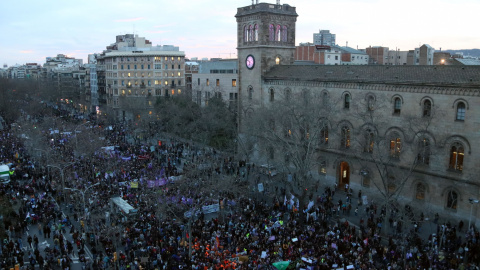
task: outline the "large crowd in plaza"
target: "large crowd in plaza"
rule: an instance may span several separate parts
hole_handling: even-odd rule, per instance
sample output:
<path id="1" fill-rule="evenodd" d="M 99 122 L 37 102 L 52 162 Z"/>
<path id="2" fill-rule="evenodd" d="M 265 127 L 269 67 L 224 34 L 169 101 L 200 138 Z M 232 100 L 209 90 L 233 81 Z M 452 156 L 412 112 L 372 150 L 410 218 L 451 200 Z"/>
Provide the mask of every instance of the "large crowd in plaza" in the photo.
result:
<path id="1" fill-rule="evenodd" d="M 299 205 L 288 191 L 271 183 L 264 183 L 268 194 L 254 198 L 246 194 L 233 196 L 229 191 L 222 194 L 198 192 L 194 186 L 189 189 L 179 188 L 173 177 L 181 174 L 180 168 L 193 170 L 198 164 L 208 163 L 214 165 L 208 168 L 206 175 L 227 174 L 240 178 L 245 177 L 242 172 L 247 170 L 253 179 L 258 173 L 258 168 L 233 161 L 231 155 L 177 141 L 165 142 L 151 153 L 150 145 L 139 142 L 133 144 L 121 139 L 117 132 L 109 134 L 107 140 L 119 146 L 108 152 L 99 149 L 98 153 L 72 160 L 73 165 L 66 169 L 66 186 L 80 190 L 90 189 L 86 201 L 88 212 L 84 214 L 81 193 L 63 190 L 58 171 L 41 168 L 29 158 L 30 154 L 17 134 L 8 129 L 0 131 L 1 148 L 0 162 L 11 166 L 15 170 L 11 182 L 1 187 L 1 193 L 14 206 L 15 212 L 4 217 L 5 235 L 1 245 L 0 266 L 6 270 L 17 264 L 26 269 L 69 269 L 72 257 L 76 257 L 88 269 L 275 269 L 272 263 L 289 261 L 289 269 L 477 269 L 480 262 L 480 233 L 474 229 L 436 220 L 437 232 L 424 237 L 419 233 L 421 224 L 413 225 L 410 221 L 400 219 L 400 212 L 375 204 L 363 205 L 352 190 L 326 186 L 320 187 L 316 193 L 313 205 Z M 160 205 L 176 204 L 187 211 L 191 205 L 221 202 L 225 209 L 221 213 L 179 218 L 158 212 Z M 138 211 L 129 216 L 113 212 L 110 199 L 118 195 Z M 33 226 L 38 226 L 38 235 L 25 237 L 25 232 Z M 51 238 L 54 244 L 46 248 L 39 248 L 39 243 Z M 131 182 L 138 183 L 138 188 L 132 187 Z M 348 220 L 360 220 L 351 225 Z"/>

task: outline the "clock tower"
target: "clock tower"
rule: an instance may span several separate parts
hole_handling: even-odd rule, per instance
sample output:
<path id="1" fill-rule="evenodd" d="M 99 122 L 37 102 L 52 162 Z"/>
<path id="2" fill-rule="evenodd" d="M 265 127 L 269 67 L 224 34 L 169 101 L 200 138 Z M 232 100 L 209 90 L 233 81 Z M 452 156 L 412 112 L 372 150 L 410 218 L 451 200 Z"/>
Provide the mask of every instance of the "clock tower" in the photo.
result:
<path id="1" fill-rule="evenodd" d="M 262 87 L 262 78 L 269 70 L 273 65 L 290 65 L 294 63 L 295 43 L 295 25 L 297 17 L 296 8 L 286 4 L 281 5 L 279 0 L 276 4 L 260 3 L 256 0 L 256 3 L 249 6 L 238 8 L 235 16 L 237 21 L 237 53 L 239 64 L 239 109 L 238 113 L 240 133 L 241 132 L 242 120 L 249 110 L 254 110 L 256 106 L 261 106 L 268 97 L 267 90 Z"/>

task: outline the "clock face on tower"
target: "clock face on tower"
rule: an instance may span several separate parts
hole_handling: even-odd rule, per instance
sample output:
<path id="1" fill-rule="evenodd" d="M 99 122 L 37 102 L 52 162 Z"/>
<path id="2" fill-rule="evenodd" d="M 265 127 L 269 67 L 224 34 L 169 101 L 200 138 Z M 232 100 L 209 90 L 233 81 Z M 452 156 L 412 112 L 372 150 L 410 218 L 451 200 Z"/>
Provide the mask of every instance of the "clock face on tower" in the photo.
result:
<path id="1" fill-rule="evenodd" d="M 253 69 L 255 65 L 255 60 L 253 56 L 252 55 L 248 55 L 246 58 L 245 63 L 246 61 L 246 67 L 249 69 Z"/>

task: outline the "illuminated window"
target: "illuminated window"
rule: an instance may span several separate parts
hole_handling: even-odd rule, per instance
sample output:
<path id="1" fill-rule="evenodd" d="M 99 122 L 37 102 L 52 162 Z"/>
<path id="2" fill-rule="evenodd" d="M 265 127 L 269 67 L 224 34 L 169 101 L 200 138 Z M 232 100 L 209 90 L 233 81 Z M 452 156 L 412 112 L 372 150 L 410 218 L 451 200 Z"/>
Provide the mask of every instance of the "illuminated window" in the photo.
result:
<path id="1" fill-rule="evenodd" d="M 236 87 L 237 86 L 236 81 L 236 79 L 232 79 L 232 87 Z"/>
<path id="2" fill-rule="evenodd" d="M 455 143 L 450 149 L 450 156 L 449 169 L 452 170 L 460 172 L 463 171 L 464 153 L 464 146 L 459 143 Z"/>
<path id="3" fill-rule="evenodd" d="M 365 132 L 365 144 L 364 151 L 368 153 L 373 153 L 374 145 L 374 141 L 375 137 L 373 132 L 369 129 L 368 128 Z"/>
<path id="4" fill-rule="evenodd" d="M 220 86 L 220 80 L 218 79 L 216 79 L 216 86 Z"/>
<path id="5" fill-rule="evenodd" d="M 128 73 L 128 77 L 131 77 L 131 73 Z"/>
<path id="6" fill-rule="evenodd" d="M 174 95 L 175 94 L 175 90 L 173 88 L 171 91 L 171 95 Z"/>
<path id="7" fill-rule="evenodd" d="M 349 148 L 350 146 L 350 128 L 346 126 L 344 126 L 341 130 L 341 147 L 344 148 Z"/>
<path id="8" fill-rule="evenodd" d="M 181 61 L 181 57 L 178 57 L 177 60 L 180 61 Z"/>
<path id="9" fill-rule="evenodd" d="M 209 86 L 209 79 L 206 79 L 206 86 Z"/>
<path id="10" fill-rule="evenodd" d="M 178 89 L 177 92 L 177 94 L 181 94 L 181 89 Z"/>
<path id="11" fill-rule="evenodd" d="M 181 75 L 181 72 L 178 72 L 178 77 L 182 76 Z"/>
<path id="12" fill-rule="evenodd" d="M 168 85 L 168 81 L 165 81 L 165 85 Z"/>
<path id="13" fill-rule="evenodd" d="M 280 64 L 280 58 L 278 57 L 277 56 L 275 61 L 277 66 L 278 65 Z"/>
<path id="14" fill-rule="evenodd" d="M 282 26 L 278 25 L 276 27 L 275 37 L 275 41 L 281 41 L 281 27 Z"/>
<path id="15" fill-rule="evenodd" d="M 326 170 L 327 166 L 326 167 L 326 162 L 327 161 L 324 160 L 320 161 L 318 169 L 319 174 L 326 174 Z"/>
<path id="16" fill-rule="evenodd" d="M 320 131 L 320 143 L 323 144 L 328 144 L 328 126 L 323 126 Z"/>
<path id="17" fill-rule="evenodd" d="M 401 138 L 397 135 L 399 134 L 394 133 L 391 138 L 390 141 L 390 156 L 394 158 L 399 158 L 401 150 Z"/>

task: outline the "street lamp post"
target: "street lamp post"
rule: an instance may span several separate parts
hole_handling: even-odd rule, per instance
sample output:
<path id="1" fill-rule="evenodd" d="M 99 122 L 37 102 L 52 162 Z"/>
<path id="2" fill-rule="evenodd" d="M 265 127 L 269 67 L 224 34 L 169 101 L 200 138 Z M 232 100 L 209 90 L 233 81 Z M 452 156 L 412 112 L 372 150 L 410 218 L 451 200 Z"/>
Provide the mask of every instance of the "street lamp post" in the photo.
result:
<path id="1" fill-rule="evenodd" d="M 61 175 L 62 182 L 62 186 L 63 190 L 65 188 L 64 171 L 66 168 L 74 164 L 75 163 L 71 162 L 66 164 L 62 167 L 55 165 L 47 165 L 47 167 L 51 167 L 56 168 L 60 171 Z"/>
<path id="2" fill-rule="evenodd" d="M 479 200 L 477 199 L 469 198 L 469 201 L 471 205 L 471 208 L 469 220 L 468 230 L 470 230 L 471 222 L 472 215 L 473 209 L 473 204 L 478 204 L 479 202 Z"/>
<path id="3" fill-rule="evenodd" d="M 86 209 L 85 202 L 85 193 L 91 188 L 100 184 L 101 183 L 97 183 L 92 185 L 91 185 L 85 188 L 83 191 L 75 188 L 63 188 L 66 190 L 70 190 L 80 192 L 82 194 L 83 204 L 83 217 L 85 222 Z"/>

